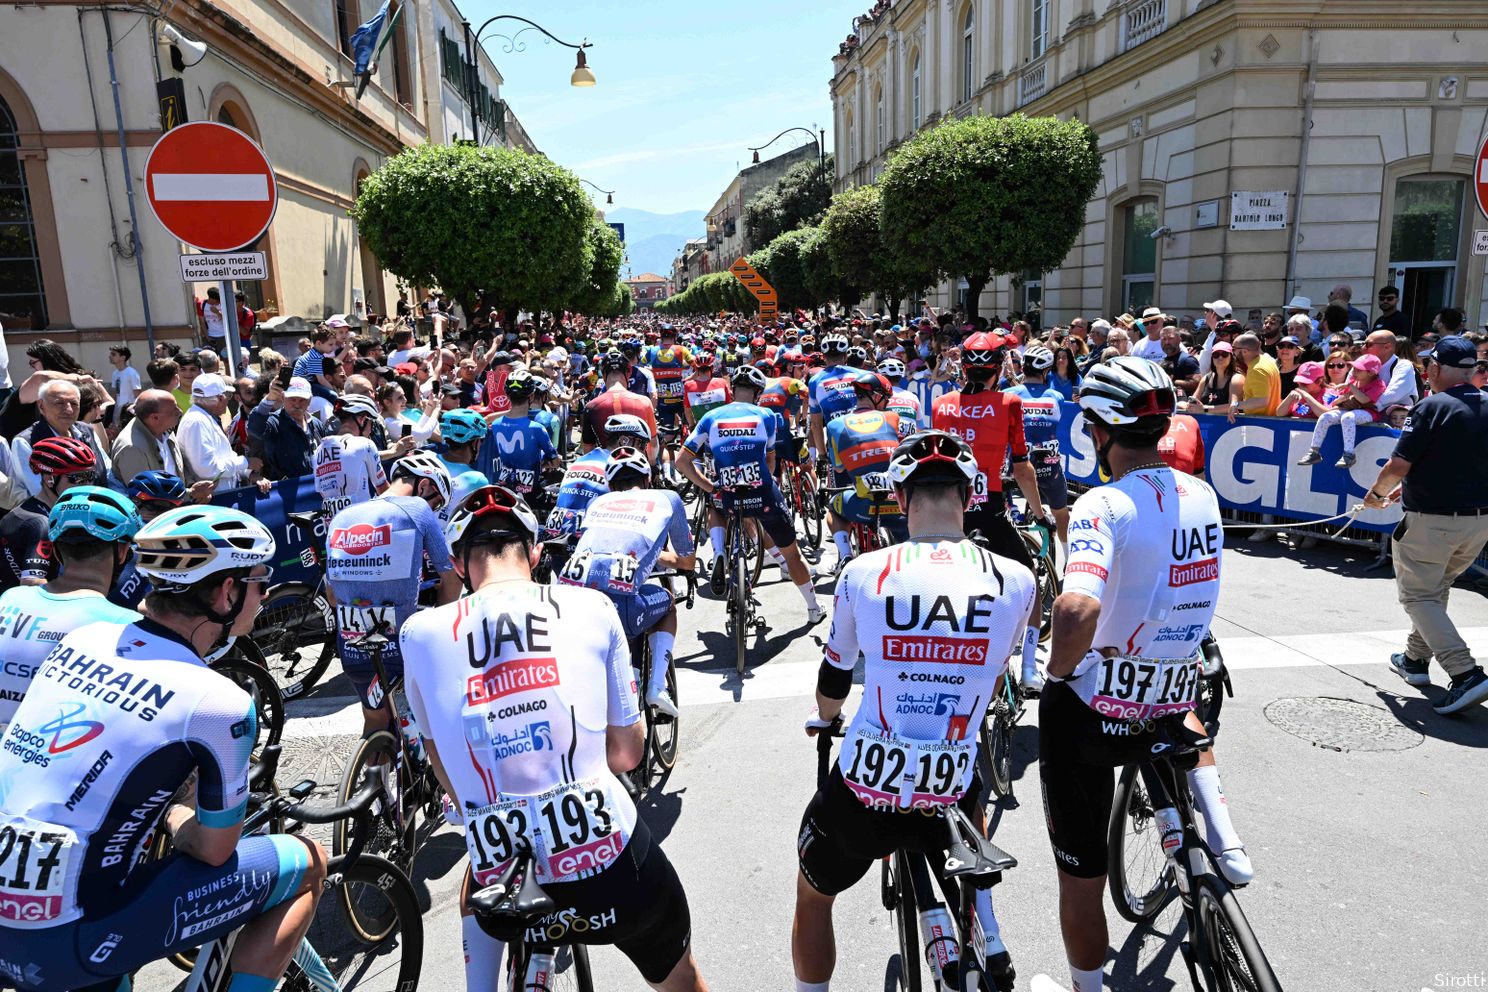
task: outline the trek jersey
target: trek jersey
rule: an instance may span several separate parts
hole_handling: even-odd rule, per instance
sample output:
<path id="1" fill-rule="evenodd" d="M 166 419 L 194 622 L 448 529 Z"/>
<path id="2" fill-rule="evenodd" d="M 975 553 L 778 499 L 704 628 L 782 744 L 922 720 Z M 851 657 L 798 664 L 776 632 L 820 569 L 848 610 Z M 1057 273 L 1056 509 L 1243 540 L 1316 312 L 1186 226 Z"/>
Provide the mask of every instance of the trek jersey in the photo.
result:
<path id="1" fill-rule="evenodd" d="M 826 367 L 812 375 L 808 381 L 808 409 L 810 414 L 821 414 L 824 424 L 853 411 L 857 407 L 853 379 L 861 370 L 847 365 L 834 365 Z"/>
<path id="2" fill-rule="evenodd" d="M 57 567 L 52 555 L 52 545 L 48 535 L 48 518 L 49 508 L 33 495 L 25 500 L 0 519 L 0 591 L 21 585 L 23 579 L 41 583 L 55 576 Z"/>
<path id="3" fill-rule="evenodd" d="M 1058 447 L 1058 428 L 1061 417 L 1061 404 L 1065 402 L 1062 395 L 1054 388 L 1045 384 L 1025 383 L 1006 391 L 1011 395 L 1019 397 L 1021 401 L 1025 443 L 1030 447 Z"/>
<path id="4" fill-rule="evenodd" d="M 492 423 L 479 453 L 477 468 L 482 471 L 496 484 L 506 486 L 525 497 L 538 489 L 542 463 L 557 457 L 557 451 L 547 430 L 529 416 L 514 417 L 509 414 Z"/>
<path id="5" fill-rule="evenodd" d="M 864 695 L 845 732 L 838 762 L 846 786 L 868 807 L 895 809 L 929 808 L 956 802 L 969 788 L 975 765 L 977 732 L 1009 656 L 1018 649 L 1037 589 L 1032 571 L 1013 560 L 997 556 L 970 541 L 911 541 L 866 553 L 848 564 L 839 579 L 824 660 L 840 670 L 853 671 L 860 650 L 864 657 Z"/>
<path id="6" fill-rule="evenodd" d="M 918 431 L 922 412 L 920 401 L 914 394 L 896 387 L 893 391 L 885 409 L 898 415 L 898 433 L 901 440 Z"/>
<path id="7" fill-rule="evenodd" d="M 20 586 L 0 594 L 0 732 L 8 724 L 30 685 L 40 663 L 69 632 L 95 622 L 130 623 L 142 619 L 138 612 L 113 605 L 96 592 L 86 591 L 58 594 L 39 586 Z"/>
<path id="8" fill-rule="evenodd" d="M 897 415 L 888 411 L 862 411 L 848 414 L 830 422 L 826 427 L 825 438 L 835 473 L 840 481 L 845 473 L 852 481 L 856 495 L 870 500 L 875 492 L 889 495 L 880 497 L 898 509 L 887 472 L 892 453 L 899 443 L 900 420 Z"/>
<path id="9" fill-rule="evenodd" d="M 546 522 L 546 528 L 550 536 L 577 534 L 583 527 L 588 508 L 595 499 L 609 491 L 605 468 L 609 462 L 609 452 L 603 448 L 597 448 L 575 459 L 566 470 L 559 489 L 555 505 Z"/>
<path id="10" fill-rule="evenodd" d="M 968 504 L 973 506 L 986 501 L 986 494 L 1002 491 L 1002 467 L 1006 457 L 1018 462 L 1027 460 L 1021 398 L 1008 393 L 985 389 L 972 394 L 957 391 L 945 394 L 934 402 L 931 426 L 961 438 L 970 445 L 980 471 Z"/>
<path id="11" fill-rule="evenodd" d="M 74 630 L 44 660 L 0 742 L 0 834 L 13 830 L 16 844 L 0 846 L 0 927 L 34 930 L 108 914 L 172 796 L 196 770 L 198 819 L 206 827 L 227 828 L 242 822 L 247 802 L 249 757 L 256 735 L 256 713 L 250 697 L 230 680 L 211 670 L 179 636 L 147 618 L 131 624 L 93 623 Z"/>
<path id="12" fill-rule="evenodd" d="M 587 586 L 610 595 L 634 595 L 647 580 L 659 556 L 668 544 L 680 555 L 692 555 L 693 545 L 687 512 L 679 495 L 672 490 L 634 489 L 622 492 L 610 492 L 595 499 L 589 507 L 580 539 L 561 577 L 563 583 Z"/>
<path id="13" fill-rule="evenodd" d="M 423 499 L 409 496 L 383 496 L 345 508 L 333 517 L 328 528 L 326 574 L 336 598 L 337 625 L 343 662 L 348 665 L 370 666 L 372 656 L 358 645 L 361 638 L 375 628 L 390 622 L 397 629 L 417 610 L 419 589 L 426 558 L 436 573 L 451 570 L 448 545 L 436 514 Z M 384 651 L 384 663 L 400 662 L 396 644 L 389 644 Z"/>
<path id="14" fill-rule="evenodd" d="M 659 406 L 681 409 L 683 402 L 683 384 L 690 374 L 692 354 L 686 347 L 679 345 L 649 347 L 642 358 L 655 380 L 657 401 Z"/>
<path id="15" fill-rule="evenodd" d="M 801 410 L 801 399 L 807 388 L 805 383 L 798 379 L 787 377 L 775 377 L 767 379 L 767 385 L 759 398 L 759 405 L 789 415 L 791 419 L 798 418 Z"/>
<path id="16" fill-rule="evenodd" d="M 687 410 L 693 424 L 698 423 L 704 415 L 732 401 L 732 391 L 726 379 L 716 377 L 705 380 L 693 377 L 684 381 L 684 399 Z"/>
<path id="17" fill-rule="evenodd" d="M 421 730 L 441 754 L 465 822 L 465 839 L 476 884 L 487 884 L 523 847 L 534 852 L 537 882 L 545 884 L 591 878 L 615 862 L 623 852 L 636 825 L 636 807 L 607 765 L 606 730 L 634 725 L 640 717 L 628 646 L 614 605 L 604 595 L 586 588 L 510 583 L 487 586 L 453 604 L 421 612 L 404 624 L 400 638 L 407 665 L 406 694 Z"/>
<path id="18" fill-rule="evenodd" d="M 1096 598 L 1102 605 L 1091 650 L 1067 680 L 1081 700 L 1102 715 L 1125 720 L 1143 720 L 1193 708 L 1199 673 L 1198 649 L 1211 623 L 1219 592 L 1223 533 L 1217 498 L 1206 482 L 1166 467 L 1141 469 L 1082 494 L 1072 507 L 1064 590 Z M 1104 647 L 1116 650 L 1115 657 L 1103 657 Z"/>
<path id="19" fill-rule="evenodd" d="M 685 442 L 685 447 L 696 455 L 707 449 L 711 454 L 715 465 L 717 485 L 723 489 L 744 488 L 750 489 L 773 484 L 766 457 L 776 443 L 779 415 L 754 404 L 735 401 L 713 410 L 702 418 Z"/>
<path id="20" fill-rule="evenodd" d="M 314 455 L 314 484 L 321 497 L 323 511 L 331 516 L 352 503 L 370 499 L 388 484 L 375 443 L 369 439 L 350 435 L 332 435 L 322 439 Z"/>

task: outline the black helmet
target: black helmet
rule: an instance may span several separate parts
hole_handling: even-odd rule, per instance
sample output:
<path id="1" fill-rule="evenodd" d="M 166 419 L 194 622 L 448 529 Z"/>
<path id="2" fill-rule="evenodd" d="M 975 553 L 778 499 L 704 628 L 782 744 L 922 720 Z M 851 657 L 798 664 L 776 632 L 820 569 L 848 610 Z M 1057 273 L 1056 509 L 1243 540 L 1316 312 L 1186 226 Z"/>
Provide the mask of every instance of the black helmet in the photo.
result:
<path id="1" fill-rule="evenodd" d="M 628 371 L 629 363 L 624 355 L 618 351 L 609 350 L 600 359 L 600 369 L 603 374 L 623 373 Z"/>

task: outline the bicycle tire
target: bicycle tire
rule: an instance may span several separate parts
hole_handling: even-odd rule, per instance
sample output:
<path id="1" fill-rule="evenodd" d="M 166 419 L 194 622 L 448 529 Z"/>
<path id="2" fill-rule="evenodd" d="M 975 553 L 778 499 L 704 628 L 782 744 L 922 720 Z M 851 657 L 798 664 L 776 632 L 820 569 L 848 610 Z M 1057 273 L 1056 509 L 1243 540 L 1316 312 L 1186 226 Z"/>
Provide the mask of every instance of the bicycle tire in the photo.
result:
<path id="1" fill-rule="evenodd" d="M 1154 807 L 1139 773 L 1140 765 L 1128 764 L 1123 768 L 1116 787 L 1108 828 L 1108 888 L 1113 904 L 1123 919 L 1136 924 L 1147 923 L 1156 917 L 1178 893 L 1172 867 L 1162 849 Z"/>
<path id="2" fill-rule="evenodd" d="M 895 895 L 895 905 L 891 911 L 899 947 L 899 962 L 898 987 L 906 992 L 921 992 L 920 956 L 922 952 L 918 929 L 918 911 L 908 873 L 905 854 L 898 850 L 884 864 L 885 874 L 892 874 L 892 884 Z"/>
<path id="3" fill-rule="evenodd" d="M 748 530 L 746 526 L 743 534 L 746 564 L 752 560 L 752 568 L 750 577 L 749 588 L 753 588 L 759 584 L 763 570 L 765 557 L 764 552 L 763 529 L 757 522 L 751 548 Z"/>
<path id="4" fill-rule="evenodd" d="M 733 562 L 734 581 L 731 593 L 733 600 L 734 643 L 736 654 L 736 671 L 741 675 L 746 667 L 748 637 L 750 624 L 750 585 L 747 578 L 748 572 L 747 562 L 742 556 Z"/>
<path id="5" fill-rule="evenodd" d="M 1041 541 L 1031 529 L 1019 528 L 1019 532 L 1036 567 L 1037 590 L 1039 597 L 1039 643 L 1047 643 L 1052 634 L 1052 617 L 1053 603 L 1060 593 L 1061 579 L 1052 560 L 1051 549 L 1043 549 Z"/>
<path id="6" fill-rule="evenodd" d="M 1195 914 L 1206 947 L 1201 959 L 1207 957 L 1209 992 L 1280 992 L 1280 985 L 1232 889 L 1212 876 L 1199 876 Z"/>
<path id="7" fill-rule="evenodd" d="M 1006 699 L 999 695 L 989 707 L 980 732 L 979 750 L 985 761 L 986 780 L 994 795 L 999 798 L 1011 797 L 1013 792 L 1011 769 L 1012 734 L 1013 728 L 1012 715 Z"/>
<path id="8" fill-rule="evenodd" d="M 238 655 L 231 655 L 212 664 L 213 670 L 231 680 L 248 694 L 253 702 L 258 724 L 254 750 L 278 744 L 281 738 L 285 721 L 284 700 L 274 676 L 266 669 Z"/>
<path id="9" fill-rule="evenodd" d="M 341 988 L 355 987 L 360 992 L 415 992 L 423 962 L 424 930 L 416 893 L 405 873 L 396 865 L 375 855 L 360 855 L 354 863 L 335 857 L 328 863 L 328 877 L 339 894 L 337 900 L 322 899 L 306 936 Z M 362 915 L 382 920 L 380 938 L 368 941 L 352 927 L 346 927 L 343 917 L 331 903 L 341 904 L 351 898 L 382 911 L 374 914 L 370 907 Z M 293 963 L 285 976 L 284 992 L 313 992 L 318 987 Z"/>
<path id="10" fill-rule="evenodd" d="M 824 509 L 820 500 L 816 494 L 816 488 L 814 484 L 809 487 L 811 491 L 807 492 L 806 474 L 801 472 L 800 477 L 802 489 L 801 503 L 802 513 L 806 520 L 805 531 L 809 545 L 814 548 L 820 548 L 825 533 L 824 526 Z"/>
<path id="11" fill-rule="evenodd" d="M 417 806 L 410 783 L 407 762 L 397 764 L 397 778 L 389 783 L 402 809 L 396 815 L 388 805 L 388 796 L 385 792 L 374 805 L 371 812 L 373 836 L 364 839 L 363 851 L 370 856 L 382 857 L 406 871 L 410 869 L 417 849 Z M 337 804 L 346 804 L 363 784 L 367 770 L 374 765 L 373 756 L 382 755 L 386 762 L 394 762 L 399 754 L 398 742 L 390 731 L 381 730 L 362 740 L 345 769 L 337 793 Z M 344 856 L 350 849 L 357 820 L 348 818 L 334 823 L 332 833 L 332 854 L 336 857 Z M 356 918 L 355 908 L 342 899 L 343 908 L 349 924 L 355 929 L 367 923 Z M 395 815 L 401 817 L 403 823 L 402 836 L 397 832 Z M 364 929 L 362 934 L 369 935 L 373 931 Z"/>
<path id="12" fill-rule="evenodd" d="M 575 943 L 555 945 L 551 949 L 555 959 L 553 972 L 544 988 L 548 992 L 594 992 L 593 980 L 587 945 Z M 516 975 L 518 971 L 525 973 L 534 945 L 523 943 L 516 943 L 507 957 L 501 989 L 528 989 Z"/>
<path id="13" fill-rule="evenodd" d="M 664 771 L 669 771 L 674 767 L 678 750 L 680 727 L 680 717 L 667 717 L 657 713 L 649 722 L 650 745 L 657 765 Z M 674 704 L 680 709 L 675 667 L 669 664 L 666 672 L 665 683 Z M 663 722 L 657 722 L 656 717 L 660 717 Z"/>
<path id="14" fill-rule="evenodd" d="M 285 699 L 292 699 L 309 692 L 324 676 L 337 649 L 337 630 L 334 614 L 325 595 L 306 583 L 288 582 L 276 585 L 268 592 L 250 635 L 265 659 L 265 666 L 274 676 Z"/>

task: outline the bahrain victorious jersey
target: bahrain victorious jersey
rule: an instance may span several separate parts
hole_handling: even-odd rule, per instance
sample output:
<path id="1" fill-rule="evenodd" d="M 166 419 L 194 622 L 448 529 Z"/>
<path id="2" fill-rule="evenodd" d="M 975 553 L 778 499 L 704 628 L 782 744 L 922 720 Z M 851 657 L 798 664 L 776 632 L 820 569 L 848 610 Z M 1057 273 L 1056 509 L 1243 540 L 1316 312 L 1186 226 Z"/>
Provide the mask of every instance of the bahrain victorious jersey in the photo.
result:
<path id="1" fill-rule="evenodd" d="M 1037 588 L 1032 572 L 1016 561 L 998 556 L 968 541 L 912 541 L 867 553 L 851 561 L 839 579 L 824 660 L 841 670 L 853 671 L 860 650 L 864 658 L 864 696 L 846 731 L 838 762 L 847 786 L 866 805 L 877 808 L 926 808 L 955 802 L 969 789 L 975 765 L 977 734 L 998 679 L 1021 640 Z"/>
<path id="2" fill-rule="evenodd" d="M 1102 603 L 1091 651 L 1068 680 L 1083 702 L 1103 715 L 1126 720 L 1142 720 L 1193 708 L 1199 673 L 1198 650 L 1213 618 L 1219 592 L 1223 531 L 1216 494 L 1205 482 L 1167 467 L 1141 469 L 1083 494 L 1072 507 L 1064 590 L 1090 596 Z"/>
<path id="3" fill-rule="evenodd" d="M 521 583 L 491 585 L 447 606 L 420 611 L 400 631 L 408 700 L 424 736 L 434 741 L 465 817 L 466 844 L 477 883 L 486 884 L 522 849 L 533 851 L 539 884 L 589 878 L 615 863 L 629 842 L 636 820 L 635 805 L 606 762 L 606 730 L 633 725 L 640 717 L 628 646 L 615 607 L 606 595 L 588 588 Z"/>
<path id="4" fill-rule="evenodd" d="M 227 828 L 242 822 L 247 803 L 249 755 L 256 737 L 256 712 L 246 692 L 204 664 L 184 639 L 146 618 L 133 624 L 93 623 L 74 630 L 46 657 L 0 742 L 0 921 L 9 928 L 32 929 L 105 915 L 140 857 L 169 800 L 196 771 L 198 818 L 204 827 Z"/>
<path id="5" fill-rule="evenodd" d="M 40 664 L 66 635 L 85 625 L 98 622 L 129 623 L 141 619 L 139 612 L 115 605 L 94 591 L 54 593 L 41 586 L 21 586 L 6 591 L 0 598 L 0 734 L 4 730 L 25 695 Z"/>
<path id="6" fill-rule="evenodd" d="M 688 349 L 678 344 L 665 347 L 654 346 L 647 351 L 645 361 L 655 380 L 658 406 L 680 409 L 683 403 L 683 382 L 690 376 L 692 355 Z"/>

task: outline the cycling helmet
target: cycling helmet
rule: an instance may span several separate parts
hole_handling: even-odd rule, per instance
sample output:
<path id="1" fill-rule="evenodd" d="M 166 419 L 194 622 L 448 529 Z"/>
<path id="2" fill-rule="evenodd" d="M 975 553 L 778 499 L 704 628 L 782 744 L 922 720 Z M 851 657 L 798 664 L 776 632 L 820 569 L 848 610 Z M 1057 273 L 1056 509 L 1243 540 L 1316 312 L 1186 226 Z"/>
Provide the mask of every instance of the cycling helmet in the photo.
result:
<path id="1" fill-rule="evenodd" d="M 877 364 L 877 372 L 893 381 L 901 380 L 906 373 L 906 368 L 903 361 L 895 357 L 890 357 L 884 359 Z"/>
<path id="2" fill-rule="evenodd" d="M 821 350 L 824 354 L 845 353 L 849 350 L 850 345 L 847 336 L 833 333 L 825 336 L 821 339 Z"/>
<path id="3" fill-rule="evenodd" d="M 888 467 L 889 478 L 896 486 L 904 486 L 912 482 L 937 481 L 954 481 L 969 485 L 976 479 L 979 470 L 970 448 L 962 439 L 943 431 L 927 430 L 913 434 L 898 445 L 891 456 Z"/>
<path id="4" fill-rule="evenodd" d="M 451 480 L 449 471 L 444 462 L 432 452 L 419 450 L 413 452 L 394 462 L 390 473 L 393 479 L 405 478 L 413 481 L 414 486 L 418 478 L 426 478 L 433 482 L 442 499 L 442 504 L 448 504 L 451 496 Z"/>
<path id="5" fill-rule="evenodd" d="M 698 368 L 711 369 L 715 361 L 715 354 L 710 350 L 702 350 L 692 355 L 691 364 L 693 368 L 698 369 Z"/>
<path id="6" fill-rule="evenodd" d="M 611 450 L 610 459 L 605 468 L 606 481 L 613 485 L 620 472 L 634 472 L 649 480 L 651 472 L 651 465 L 644 452 L 633 447 L 623 446 Z"/>
<path id="7" fill-rule="evenodd" d="M 534 378 L 531 373 L 523 369 L 516 369 L 509 374 L 505 382 L 504 390 L 507 397 L 515 402 L 522 402 L 530 399 L 534 392 Z"/>
<path id="8" fill-rule="evenodd" d="M 866 348 L 859 346 L 852 346 L 847 353 L 850 360 L 860 365 L 866 364 L 868 356 Z"/>
<path id="9" fill-rule="evenodd" d="M 766 376 L 761 370 L 751 365 L 740 365 L 730 376 L 730 385 L 736 389 L 741 386 L 753 388 L 758 391 L 763 391 L 768 385 Z"/>
<path id="10" fill-rule="evenodd" d="M 131 539 L 143 524 L 132 503 L 125 497 L 109 489 L 95 486 L 76 486 L 64 493 L 48 514 L 48 536 L 53 543 L 64 539 L 64 535 L 85 535 L 101 541 L 113 543 Z"/>
<path id="11" fill-rule="evenodd" d="M 205 505 L 175 508 L 139 528 L 133 539 L 137 570 L 149 579 L 154 590 L 180 592 L 223 571 L 271 564 L 276 548 L 274 537 L 262 523 L 243 512 L 225 507 Z"/>
<path id="12" fill-rule="evenodd" d="M 1046 371 L 1052 367 L 1054 362 L 1054 355 L 1052 351 L 1042 345 L 1034 345 L 1027 348 L 1023 355 L 1023 364 L 1026 369 L 1036 372 Z"/>
<path id="13" fill-rule="evenodd" d="M 488 429 L 485 419 L 479 414 L 467 409 L 457 409 L 443 412 L 439 419 L 440 432 L 445 442 L 452 444 L 465 444 L 485 438 Z"/>
<path id="14" fill-rule="evenodd" d="M 32 449 L 29 460 L 31 470 L 39 474 L 68 475 L 90 472 L 96 470 L 96 458 L 90 446 L 85 442 L 74 437 L 53 436 L 37 441 Z"/>
<path id="15" fill-rule="evenodd" d="M 969 368 L 1000 368 L 1007 343 L 1006 338 L 999 334 L 988 332 L 977 332 L 966 338 L 962 346 L 962 366 Z"/>
<path id="16" fill-rule="evenodd" d="M 127 485 L 127 494 L 135 503 L 152 502 L 164 502 L 174 506 L 183 505 L 189 497 L 183 482 L 179 477 L 168 472 L 153 470 L 137 474 Z"/>
<path id="17" fill-rule="evenodd" d="M 551 385 L 548 379 L 542 376 L 536 375 L 531 376 L 532 382 L 532 389 L 535 396 L 545 397 L 551 394 Z"/>
<path id="18" fill-rule="evenodd" d="M 375 401 L 365 395 L 357 394 L 344 394 L 337 399 L 335 407 L 337 417 L 354 416 L 369 416 L 375 419 L 380 417 L 380 411 Z"/>
<path id="19" fill-rule="evenodd" d="M 893 388 L 887 377 L 877 372 L 864 371 L 852 377 L 852 385 L 856 393 L 867 393 L 875 402 L 875 406 L 881 406 L 892 394 Z"/>
<path id="20" fill-rule="evenodd" d="M 621 353 L 627 357 L 638 354 L 642 346 L 642 341 L 634 338 L 630 338 L 623 341 L 621 348 Z"/>
<path id="21" fill-rule="evenodd" d="M 627 414 L 613 414 L 607 418 L 603 426 L 605 436 L 610 440 L 620 435 L 639 438 L 643 446 L 651 441 L 650 429 L 644 420 L 638 416 Z"/>
<path id="22" fill-rule="evenodd" d="M 1122 356 L 1092 367 L 1079 392 L 1079 404 L 1086 416 L 1108 427 L 1157 426 L 1154 418 L 1169 418 L 1176 410 L 1176 391 L 1169 376 L 1160 365 L 1150 360 L 1131 356 Z"/>
<path id="23" fill-rule="evenodd" d="M 764 337 L 754 337 L 749 343 L 752 350 L 765 350 L 767 347 L 767 343 Z"/>
<path id="24" fill-rule="evenodd" d="M 452 515 L 445 527 L 445 535 L 452 548 L 459 542 L 473 521 L 494 516 L 503 516 L 517 526 L 497 529 L 492 532 L 507 535 L 518 534 L 534 540 L 538 534 L 539 526 L 536 517 L 523 499 L 511 490 L 499 485 L 487 485 L 472 492 Z"/>
<path id="25" fill-rule="evenodd" d="M 453 478 L 451 482 L 451 493 L 448 505 L 452 512 L 460 507 L 469 495 L 479 489 L 489 485 L 489 480 L 482 472 L 470 470 L 461 473 Z"/>
<path id="26" fill-rule="evenodd" d="M 618 351 L 612 350 L 606 352 L 599 360 L 600 367 L 602 374 L 623 373 L 628 371 L 629 363 L 625 356 Z"/>

